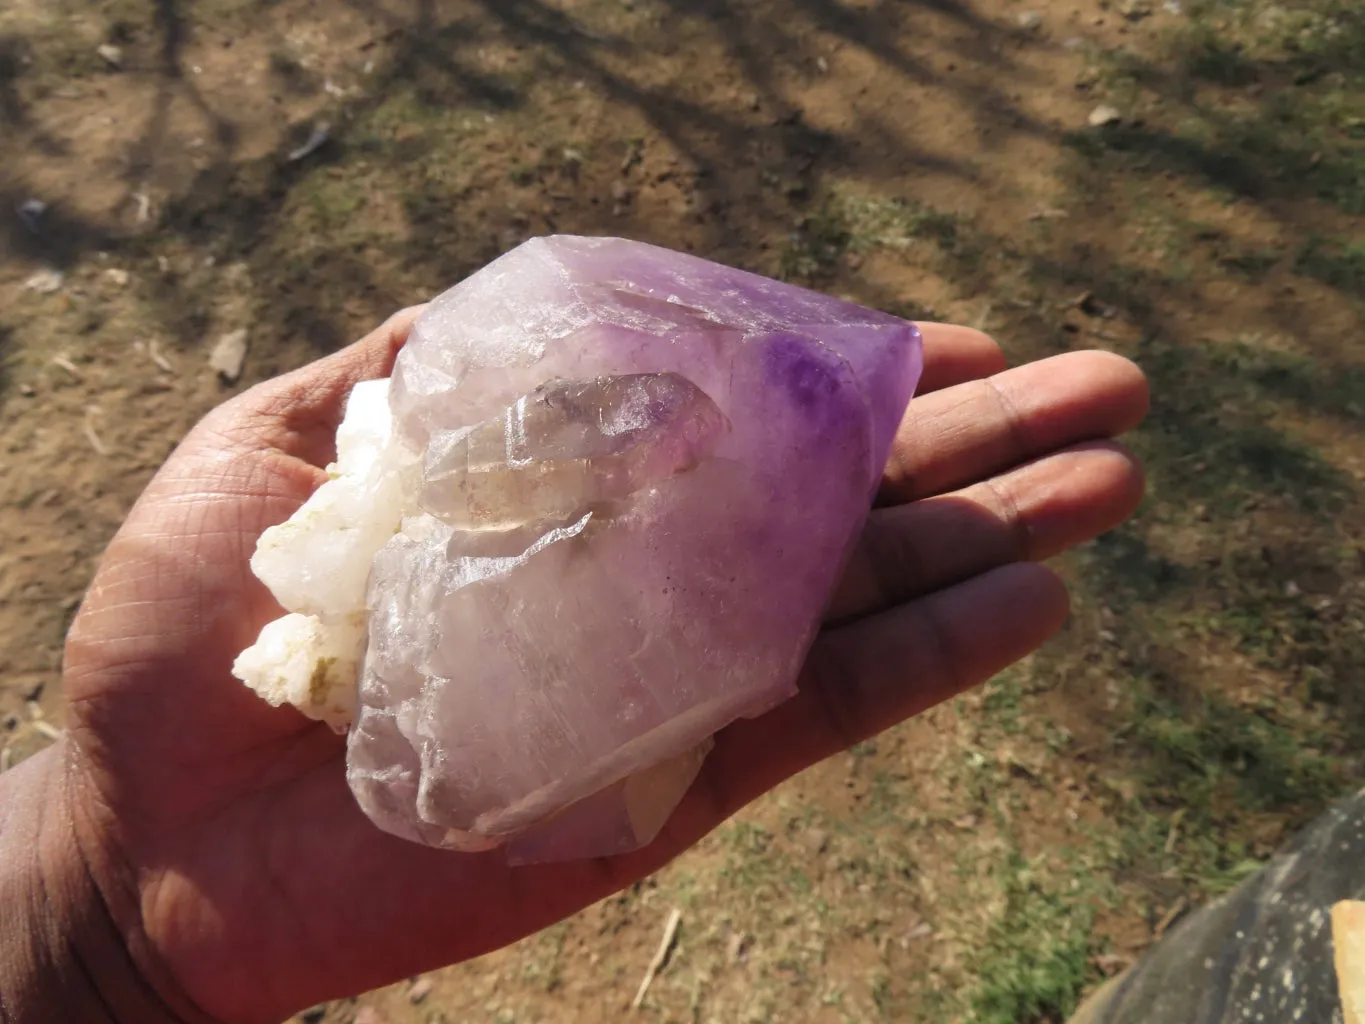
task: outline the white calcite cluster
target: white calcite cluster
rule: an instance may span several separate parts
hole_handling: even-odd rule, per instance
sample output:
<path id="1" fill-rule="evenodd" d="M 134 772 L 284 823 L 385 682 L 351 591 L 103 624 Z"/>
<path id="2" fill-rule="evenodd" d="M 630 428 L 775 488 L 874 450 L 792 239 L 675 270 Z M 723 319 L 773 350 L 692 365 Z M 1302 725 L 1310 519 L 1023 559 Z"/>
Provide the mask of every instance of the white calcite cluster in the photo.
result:
<path id="1" fill-rule="evenodd" d="M 270 703 L 290 705 L 344 733 L 355 715 L 357 681 L 367 630 L 366 587 L 373 557 L 398 529 L 404 515 L 414 504 L 417 475 L 414 457 L 396 439 L 388 401 L 389 379 L 362 382 L 352 390 L 336 437 L 337 460 L 327 468 L 329 478 L 288 521 L 264 531 L 250 565 L 289 614 L 266 625 L 255 644 L 241 653 L 234 664 L 233 673 Z"/>
<path id="2" fill-rule="evenodd" d="M 920 339 L 915 326 L 899 318 L 679 253 L 629 241 L 558 236 L 528 241 L 437 298 L 417 320 L 390 381 L 357 386 L 340 433 L 332 478 L 287 522 L 266 532 L 251 565 L 289 612 L 239 658 L 236 672 L 263 696 L 348 729 L 347 777 L 359 805 L 380 828 L 418 842 L 467 852 L 505 845 L 513 861 L 579 858 L 627 852 L 653 840 L 696 776 L 719 729 L 789 699 L 848 550 L 864 521 L 891 443 L 920 372 Z"/>

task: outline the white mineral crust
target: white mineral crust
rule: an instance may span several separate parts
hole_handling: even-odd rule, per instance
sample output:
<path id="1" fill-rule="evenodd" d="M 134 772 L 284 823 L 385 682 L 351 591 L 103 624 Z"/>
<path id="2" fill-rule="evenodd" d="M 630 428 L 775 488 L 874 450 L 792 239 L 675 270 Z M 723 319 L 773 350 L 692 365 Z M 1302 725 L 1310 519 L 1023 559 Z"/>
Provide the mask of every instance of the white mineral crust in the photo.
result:
<path id="1" fill-rule="evenodd" d="M 389 379 L 361 382 L 353 390 L 337 433 L 337 459 L 327 470 L 329 478 L 289 520 L 264 531 L 250 565 L 289 614 L 266 625 L 255 644 L 239 654 L 233 673 L 273 705 L 288 704 L 344 733 L 355 715 L 357 675 L 364 648 L 367 623 L 365 589 L 374 554 L 397 532 L 405 512 L 412 508 L 417 479 L 414 458 L 395 437 L 388 403 Z"/>

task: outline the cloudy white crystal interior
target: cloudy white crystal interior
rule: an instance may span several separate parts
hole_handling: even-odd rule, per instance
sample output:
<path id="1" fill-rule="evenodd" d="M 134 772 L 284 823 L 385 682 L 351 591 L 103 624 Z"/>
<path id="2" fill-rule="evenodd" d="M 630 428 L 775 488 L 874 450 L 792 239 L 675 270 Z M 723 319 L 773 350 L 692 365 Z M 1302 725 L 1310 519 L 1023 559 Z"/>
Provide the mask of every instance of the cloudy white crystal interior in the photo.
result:
<path id="1" fill-rule="evenodd" d="M 238 661 L 239 673 L 263 695 L 339 721 L 343 702 L 337 689 L 317 683 L 317 665 L 362 664 L 348 743 L 347 776 L 360 806 L 382 829 L 431 845 L 470 850 L 506 844 L 513 859 L 559 859 L 625 852 L 651 841 L 698 771 L 715 732 L 739 717 L 756 715 L 789 698 L 834 582 L 860 525 L 921 366 L 918 332 L 898 318 L 685 255 L 626 240 L 555 237 L 528 241 L 439 297 L 419 317 L 386 392 L 389 419 L 378 409 L 385 381 L 355 389 L 332 477 L 294 518 L 264 535 L 252 566 L 292 615 L 272 625 Z"/>

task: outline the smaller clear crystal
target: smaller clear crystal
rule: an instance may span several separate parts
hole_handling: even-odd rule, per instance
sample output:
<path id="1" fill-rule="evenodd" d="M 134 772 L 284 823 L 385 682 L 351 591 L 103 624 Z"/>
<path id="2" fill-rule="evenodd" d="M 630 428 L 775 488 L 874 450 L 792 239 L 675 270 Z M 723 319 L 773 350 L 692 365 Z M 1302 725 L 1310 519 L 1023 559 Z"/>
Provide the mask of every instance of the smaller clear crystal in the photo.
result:
<path id="1" fill-rule="evenodd" d="M 554 380 L 521 397 L 501 413 L 467 430 L 441 431 L 432 437 L 425 461 L 420 503 L 424 510 L 455 527 L 468 530 L 505 530 L 546 520 L 560 520 L 622 500 L 645 485 L 690 469 L 712 454 L 721 436 L 730 428 L 727 418 L 707 395 L 680 374 L 667 372 L 608 376 L 579 381 Z"/>

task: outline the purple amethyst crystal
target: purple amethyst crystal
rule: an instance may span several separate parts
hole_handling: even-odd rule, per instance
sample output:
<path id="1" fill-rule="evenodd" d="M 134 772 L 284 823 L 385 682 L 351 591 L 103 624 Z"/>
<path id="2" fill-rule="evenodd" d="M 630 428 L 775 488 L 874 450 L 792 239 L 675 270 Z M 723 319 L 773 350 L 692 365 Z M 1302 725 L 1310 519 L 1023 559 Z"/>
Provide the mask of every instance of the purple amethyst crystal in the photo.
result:
<path id="1" fill-rule="evenodd" d="M 395 369 L 390 401 L 399 437 L 421 457 L 420 508 L 374 558 L 368 591 L 369 639 L 348 753 L 349 782 L 366 813 L 384 829 L 427 844 L 471 850 L 508 843 L 514 859 L 553 859 L 622 853 L 651 841 L 698 771 L 713 733 L 740 717 L 757 715 L 790 697 L 844 558 L 861 525 L 922 363 L 918 331 L 902 319 L 676 252 L 618 239 L 553 237 L 529 240 L 437 298 L 419 318 Z"/>

